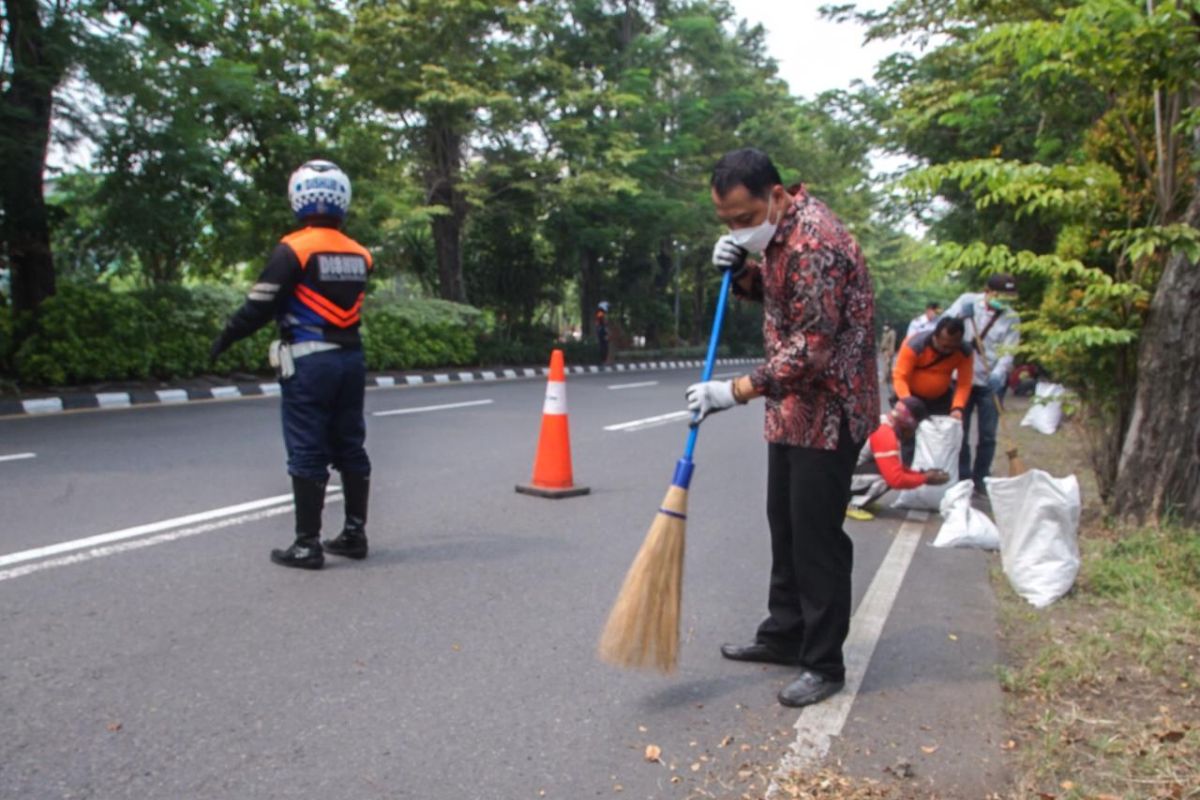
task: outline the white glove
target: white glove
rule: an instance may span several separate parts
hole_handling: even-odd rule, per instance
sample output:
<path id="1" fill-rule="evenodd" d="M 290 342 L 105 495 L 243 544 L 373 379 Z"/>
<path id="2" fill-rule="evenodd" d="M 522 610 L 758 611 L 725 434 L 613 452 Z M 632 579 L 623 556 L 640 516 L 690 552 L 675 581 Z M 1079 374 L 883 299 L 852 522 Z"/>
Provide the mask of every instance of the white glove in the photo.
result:
<path id="1" fill-rule="evenodd" d="M 717 240 L 714 246 L 712 258 L 713 264 L 721 271 L 731 270 L 736 272 L 741 269 L 747 255 L 747 250 L 736 244 L 730 235 L 726 234 Z"/>
<path id="2" fill-rule="evenodd" d="M 693 384 L 686 391 L 688 408 L 696 417 L 693 424 L 698 424 L 711 414 L 732 407 L 735 403 L 732 380 L 712 380 Z"/>

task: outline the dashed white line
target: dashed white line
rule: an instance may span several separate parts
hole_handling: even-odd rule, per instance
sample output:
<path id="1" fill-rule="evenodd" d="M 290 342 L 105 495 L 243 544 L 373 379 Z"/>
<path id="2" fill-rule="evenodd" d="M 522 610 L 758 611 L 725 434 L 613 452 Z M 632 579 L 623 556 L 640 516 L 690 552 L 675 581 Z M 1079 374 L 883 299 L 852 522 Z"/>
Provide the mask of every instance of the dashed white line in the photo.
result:
<path id="1" fill-rule="evenodd" d="M 605 431 L 614 431 L 631 432 L 661 425 L 669 424 L 676 421 L 686 419 L 691 415 L 689 411 L 680 411 L 607 426 L 603 427 Z"/>
<path id="2" fill-rule="evenodd" d="M 233 526 L 292 512 L 292 505 L 288 503 L 245 514 L 230 517 L 149 537 L 92 547 L 84 551 L 32 563 L 0 571 L 0 581 L 16 578 L 42 571 L 165 543 Z M 342 494 L 327 494 L 326 503 L 342 500 Z"/>
<path id="3" fill-rule="evenodd" d="M 491 399 L 486 399 L 482 400 L 427 406 L 397 409 L 387 411 L 373 412 L 373 416 L 377 417 L 402 415 L 459 408 L 478 406 L 491 404 L 495 401 Z"/>
<path id="4" fill-rule="evenodd" d="M 655 380 L 656 381 L 647 381 L 631 383 L 609 385 L 607 388 L 610 390 L 621 390 L 639 388 L 659 385 L 659 381 Z"/>
<path id="5" fill-rule="evenodd" d="M 0 462 L 23 460 L 35 458 L 36 454 L 32 452 L 27 452 L 25 453 L 19 453 L 7 455 L 0 455 Z"/>
<path id="6" fill-rule="evenodd" d="M 849 634 L 843 648 L 846 667 L 845 687 L 842 691 L 822 703 L 804 708 L 794 726 L 798 737 L 781 761 L 776 777 L 808 768 L 818 763 L 828 754 L 833 738 L 841 733 L 860 687 L 872 655 L 920 539 L 929 512 L 910 510 L 852 619 Z M 767 796 L 778 796 L 778 788 L 773 786 Z"/>
<path id="7" fill-rule="evenodd" d="M 223 517 L 233 516 L 259 510 L 267 507 L 290 503 L 293 495 L 287 494 L 262 499 L 119 530 L 0 556 L 0 568 L 51 556 L 109 544 L 115 542 L 204 522 Z"/>

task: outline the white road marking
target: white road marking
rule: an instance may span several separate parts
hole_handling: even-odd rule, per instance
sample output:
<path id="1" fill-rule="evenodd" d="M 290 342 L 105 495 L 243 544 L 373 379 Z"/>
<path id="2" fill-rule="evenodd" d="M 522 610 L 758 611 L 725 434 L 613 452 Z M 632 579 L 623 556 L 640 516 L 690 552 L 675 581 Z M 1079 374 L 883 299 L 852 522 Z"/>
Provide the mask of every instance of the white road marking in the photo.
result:
<path id="1" fill-rule="evenodd" d="M 25 453 L 21 453 L 6 455 L 0 455 L 0 462 L 22 460 L 35 458 L 36 454 L 32 452 L 27 452 Z"/>
<path id="2" fill-rule="evenodd" d="M 841 733 L 879 638 L 920 539 L 925 522 L 930 516 L 928 512 L 910 510 L 852 619 L 849 634 L 843 648 L 846 666 L 845 688 L 824 702 L 803 708 L 794 726 L 798 737 L 783 758 L 776 773 L 777 778 L 814 766 L 828 754 L 833 738 Z M 779 788 L 773 781 L 768 797 L 778 796 Z"/>
<path id="3" fill-rule="evenodd" d="M 631 432 L 667 424 L 690 417 L 690 411 L 680 411 L 607 426 L 603 427 L 605 431 L 616 431 Z"/>
<path id="4" fill-rule="evenodd" d="M 226 517 L 257 511 L 264 508 L 286 504 L 286 508 L 291 508 L 292 494 L 285 494 L 147 524 L 0 556 L 0 568 L 51 556 L 110 544 L 115 542 Z M 340 487 L 331 487 L 326 499 L 331 499 L 334 492 L 340 492 Z"/>
<path id="5" fill-rule="evenodd" d="M 477 406 L 492 404 L 495 400 L 489 399 L 482 400 L 447 404 L 418 407 L 398 409 L 378 412 L 373 412 L 373 416 L 379 417 L 411 414 L 425 412 Z"/>
<path id="6" fill-rule="evenodd" d="M 618 390 L 638 388 L 653 386 L 658 385 L 659 381 L 646 381 L 640 382 L 610 385 L 606 388 L 610 390 Z"/>
<path id="7" fill-rule="evenodd" d="M 0 581 L 16 578 L 50 569 L 84 562 L 94 559 L 170 542 L 225 528 L 256 521 L 291 512 L 293 506 L 289 503 L 246 514 L 226 518 L 149 537 L 96 547 L 80 552 L 0 571 Z M 327 494 L 326 503 L 343 499 L 340 494 Z"/>
<path id="8" fill-rule="evenodd" d="M 731 378 L 745 374 L 744 372 L 733 371 L 735 372 L 726 372 L 712 375 L 712 379 L 716 379 Z"/>

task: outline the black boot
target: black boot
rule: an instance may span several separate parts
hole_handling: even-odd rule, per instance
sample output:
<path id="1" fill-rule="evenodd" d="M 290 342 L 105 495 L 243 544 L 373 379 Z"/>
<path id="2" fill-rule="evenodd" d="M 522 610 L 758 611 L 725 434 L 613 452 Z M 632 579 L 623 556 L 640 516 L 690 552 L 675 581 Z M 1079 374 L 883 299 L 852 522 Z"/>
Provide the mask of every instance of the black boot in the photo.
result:
<path id="1" fill-rule="evenodd" d="M 324 559 L 319 538 L 325 493 L 325 482 L 292 476 L 295 511 L 296 533 L 296 540 L 287 550 L 276 549 L 272 550 L 270 556 L 272 562 L 283 566 L 315 570 L 323 567 Z"/>
<path id="2" fill-rule="evenodd" d="M 333 539 L 323 541 L 324 549 L 331 554 L 354 559 L 365 559 L 368 553 L 368 545 L 365 530 L 369 492 L 369 475 L 349 473 L 342 473 L 345 513 L 345 525 L 340 535 Z"/>

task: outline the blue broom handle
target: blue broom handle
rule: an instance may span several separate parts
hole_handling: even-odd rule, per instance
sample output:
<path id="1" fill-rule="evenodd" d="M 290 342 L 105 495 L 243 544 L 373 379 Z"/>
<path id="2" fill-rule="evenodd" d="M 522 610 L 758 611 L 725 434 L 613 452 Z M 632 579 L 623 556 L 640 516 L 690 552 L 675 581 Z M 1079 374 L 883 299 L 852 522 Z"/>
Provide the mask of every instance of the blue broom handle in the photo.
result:
<path id="1" fill-rule="evenodd" d="M 717 353 L 719 338 L 727 303 L 732 276 L 732 270 L 725 270 L 723 277 L 704 367 L 700 381 L 707 381 L 711 379 Z M 690 428 L 683 459 L 690 462 L 693 458 L 699 427 L 694 426 Z"/>

